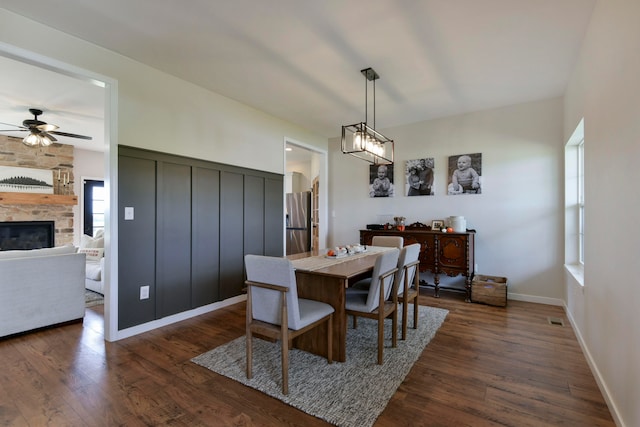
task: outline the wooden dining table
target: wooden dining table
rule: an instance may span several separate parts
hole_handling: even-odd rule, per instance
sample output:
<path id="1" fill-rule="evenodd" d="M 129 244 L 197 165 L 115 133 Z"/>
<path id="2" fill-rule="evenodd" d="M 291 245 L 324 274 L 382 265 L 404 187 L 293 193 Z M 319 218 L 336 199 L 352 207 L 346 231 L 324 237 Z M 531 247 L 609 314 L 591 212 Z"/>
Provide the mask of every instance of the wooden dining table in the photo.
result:
<path id="1" fill-rule="evenodd" d="M 334 258 L 325 256 L 326 250 L 322 250 L 318 253 L 309 252 L 286 256 L 292 261 L 296 276 L 298 297 L 320 301 L 330 304 L 335 310 L 333 317 L 333 361 L 345 362 L 346 358 L 347 316 L 345 312 L 346 288 L 362 278 L 370 277 L 378 254 L 392 248 L 368 246 L 366 252 Z M 326 339 L 326 326 L 322 325 L 307 332 L 297 337 L 293 342 L 294 347 L 325 357 L 327 352 Z"/>

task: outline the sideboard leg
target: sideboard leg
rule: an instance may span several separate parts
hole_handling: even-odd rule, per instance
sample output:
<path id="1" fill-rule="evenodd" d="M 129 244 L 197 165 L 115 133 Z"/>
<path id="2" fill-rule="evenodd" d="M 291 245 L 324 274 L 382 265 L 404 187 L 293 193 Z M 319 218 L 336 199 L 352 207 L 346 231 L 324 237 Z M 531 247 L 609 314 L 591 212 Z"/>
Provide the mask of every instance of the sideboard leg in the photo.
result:
<path id="1" fill-rule="evenodd" d="M 466 277 L 465 284 L 466 295 L 465 302 L 471 302 L 471 277 L 470 275 Z"/>

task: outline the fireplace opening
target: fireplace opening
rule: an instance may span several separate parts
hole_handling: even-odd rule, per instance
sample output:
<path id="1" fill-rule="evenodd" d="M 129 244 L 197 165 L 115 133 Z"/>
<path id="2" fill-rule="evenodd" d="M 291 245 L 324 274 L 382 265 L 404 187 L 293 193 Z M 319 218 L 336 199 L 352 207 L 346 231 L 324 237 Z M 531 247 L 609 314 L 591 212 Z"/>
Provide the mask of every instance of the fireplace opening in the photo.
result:
<path id="1" fill-rule="evenodd" d="M 21 221 L 19 222 L 0 222 L 0 251 L 15 250 L 23 250 L 55 247 L 55 232 L 54 221 Z"/>

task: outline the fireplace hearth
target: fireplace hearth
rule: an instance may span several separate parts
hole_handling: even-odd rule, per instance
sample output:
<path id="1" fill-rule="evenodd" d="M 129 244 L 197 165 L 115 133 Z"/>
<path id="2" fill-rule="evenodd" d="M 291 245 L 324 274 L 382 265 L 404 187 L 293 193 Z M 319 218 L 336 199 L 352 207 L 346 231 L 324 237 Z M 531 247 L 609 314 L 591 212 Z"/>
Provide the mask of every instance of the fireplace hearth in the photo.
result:
<path id="1" fill-rule="evenodd" d="M 55 230 L 54 221 L 14 221 L 12 222 L 0 222 L 0 251 L 13 250 L 24 250 L 54 247 L 55 241 Z"/>

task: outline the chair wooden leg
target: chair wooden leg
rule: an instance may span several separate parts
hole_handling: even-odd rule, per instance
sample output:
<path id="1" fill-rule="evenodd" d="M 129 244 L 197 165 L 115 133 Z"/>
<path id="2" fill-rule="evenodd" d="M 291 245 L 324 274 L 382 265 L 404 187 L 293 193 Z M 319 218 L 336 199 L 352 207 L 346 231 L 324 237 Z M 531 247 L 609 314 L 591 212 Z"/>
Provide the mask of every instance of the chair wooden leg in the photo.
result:
<path id="1" fill-rule="evenodd" d="M 288 376 L 289 354 L 289 342 L 286 332 L 281 340 L 282 364 L 282 384 L 283 394 L 288 395 Z"/>
<path id="2" fill-rule="evenodd" d="M 250 329 L 247 329 L 246 334 L 246 375 L 248 379 L 252 379 L 252 334 Z"/>
<path id="3" fill-rule="evenodd" d="M 418 312 L 419 308 L 417 296 L 414 300 L 414 323 L 413 328 L 416 329 L 417 329 L 418 325 Z"/>
<path id="4" fill-rule="evenodd" d="M 379 313 L 378 324 L 378 359 L 377 364 L 383 364 L 383 358 L 384 336 L 384 319 L 381 308 L 379 308 L 380 314 Z"/>
<path id="5" fill-rule="evenodd" d="M 356 329 L 357 327 L 357 316 L 353 315 L 353 329 Z"/>
<path id="6" fill-rule="evenodd" d="M 328 363 L 331 364 L 332 362 L 332 350 L 333 332 L 332 328 L 333 324 L 333 314 L 330 314 L 327 323 L 327 355 Z"/>
<path id="7" fill-rule="evenodd" d="M 396 308 L 393 312 L 392 315 L 392 346 L 393 348 L 397 347 L 397 330 L 398 314 L 397 305 Z"/>
<path id="8" fill-rule="evenodd" d="M 402 335 L 401 340 L 406 340 L 407 331 L 408 313 L 408 302 L 407 300 L 403 300 L 402 307 L 403 305 L 402 316 Z"/>

